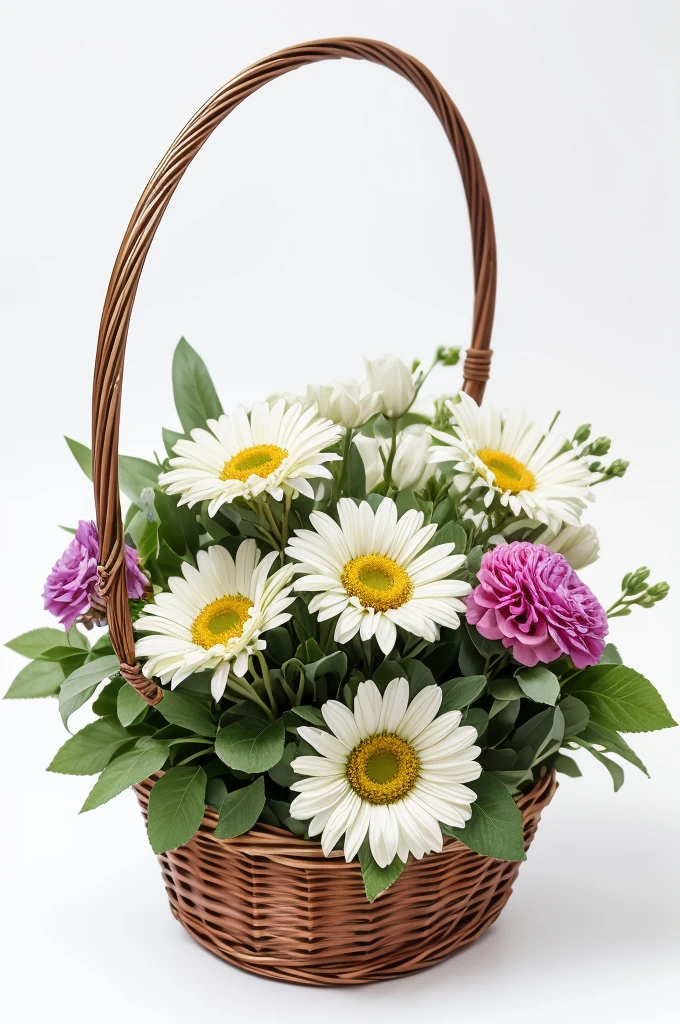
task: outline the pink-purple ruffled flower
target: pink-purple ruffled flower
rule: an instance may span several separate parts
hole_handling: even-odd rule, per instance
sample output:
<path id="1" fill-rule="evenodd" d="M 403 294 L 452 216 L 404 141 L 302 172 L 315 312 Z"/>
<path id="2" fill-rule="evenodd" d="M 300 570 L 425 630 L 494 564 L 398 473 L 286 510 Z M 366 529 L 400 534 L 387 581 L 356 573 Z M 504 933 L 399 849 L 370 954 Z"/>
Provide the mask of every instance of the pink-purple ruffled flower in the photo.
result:
<path id="1" fill-rule="evenodd" d="M 479 584 L 467 598 L 467 620 L 486 639 L 501 640 L 505 648 L 512 648 L 514 659 L 526 666 L 552 662 L 563 654 L 570 656 L 576 668 L 581 669 L 598 663 L 603 652 L 608 626 L 606 613 L 592 592 L 580 579 L 563 555 L 554 552 L 544 545 L 525 542 L 514 542 L 484 553 L 478 575 Z"/>
<path id="2" fill-rule="evenodd" d="M 80 521 L 73 539 L 53 567 L 46 581 L 43 593 L 44 607 L 59 619 L 60 623 L 68 630 L 79 619 L 91 611 L 104 612 L 104 602 L 99 592 L 99 583 L 97 571 L 99 547 L 99 539 L 96 523 L 89 521 Z M 131 599 L 141 599 L 150 582 L 140 569 L 137 551 L 126 544 L 126 565 L 128 594 Z"/>

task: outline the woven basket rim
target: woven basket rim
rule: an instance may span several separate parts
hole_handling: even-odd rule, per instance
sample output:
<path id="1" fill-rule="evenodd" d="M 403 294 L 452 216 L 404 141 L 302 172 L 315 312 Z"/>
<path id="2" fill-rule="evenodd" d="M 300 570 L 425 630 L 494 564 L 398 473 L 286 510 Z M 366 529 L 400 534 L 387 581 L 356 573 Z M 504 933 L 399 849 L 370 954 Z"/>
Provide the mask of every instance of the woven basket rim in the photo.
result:
<path id="1" fill-rule="evenodd" d="M 213 833 L 218 820 L 218 814 L 210 807 L 206 805 L 202 822 L 199 831 L 201 835 L 219 844 L 240 845 L 260 845 L 264 848 L 269 847 L 270 852 L 280 854 L 283 844 L 289 851 L 292 846 L 294 852 L 306 850 L 307 856 L 321 856 L 324 861 L 331 859 L 344 861 L 343 850 L 334 850 L 328 856 L 321 854 L 321 842 L 313 838 L 307 839 L 297 836 L 283 828 L 258 821 L 251 829 L 239 836 L 226 839 L 216 838 Z M 522 793 L 516 794 L 513 798 L 521 811 L 525 804 L 540 796 L 553 785 L 557 786 L 555 769 L 552 769 L 535 781 L 529 789 Z M 149 784 L 153 785 L 165 772 L 158 771 L 142 782 L 132 787 L 138 793 L 145 793 Z M 465 844 L 455 837 L 444 836 L 442 853 Z"/>

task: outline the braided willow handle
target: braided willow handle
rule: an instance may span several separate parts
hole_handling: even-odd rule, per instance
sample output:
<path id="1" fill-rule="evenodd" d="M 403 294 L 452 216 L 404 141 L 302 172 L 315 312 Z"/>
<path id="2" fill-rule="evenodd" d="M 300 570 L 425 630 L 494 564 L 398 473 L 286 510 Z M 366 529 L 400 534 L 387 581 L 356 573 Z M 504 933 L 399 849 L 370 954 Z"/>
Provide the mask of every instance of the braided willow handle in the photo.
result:
<path id="1" fill-rule="evenodd" d="M 442 125 L 457 158 L 468 205 L 472 233 L 475 291 L 472 341 L 464 365 L 464 390 L 480 403 L 488 377 L 491 352 L 489 346 L 493 319 L 496 287 L 496 250 L 491 206 L 479 158 L 465 123 L 448 95 L 429 70 L 412 57 L 385 43 L 358 38 L 338 38 L 302 44 L 282 50 L 251 65 L 215 93 L 182 130 L 152 175 L 134 211 L 115 262 L 102 313 L 93 385 L 93 474 L 100 541 L 100 574 L 102 594 L 106 597 L 111 641 L 121 662 L 123 676 L 150 705 L 160 701 L 163 691 L 155 682 L 145 679 L 135 661 L 132 621 L 127 597 L 124 533 L 120 506 L 117 463 L 122 376 L 129 322 L 144 262 L 160 220 L 185 170 L 217 126 L 247 97 L 283 73 L 323 60 L 343 58 L 362 59 L 388 67 L 410 81 L 429 103 Z"/>

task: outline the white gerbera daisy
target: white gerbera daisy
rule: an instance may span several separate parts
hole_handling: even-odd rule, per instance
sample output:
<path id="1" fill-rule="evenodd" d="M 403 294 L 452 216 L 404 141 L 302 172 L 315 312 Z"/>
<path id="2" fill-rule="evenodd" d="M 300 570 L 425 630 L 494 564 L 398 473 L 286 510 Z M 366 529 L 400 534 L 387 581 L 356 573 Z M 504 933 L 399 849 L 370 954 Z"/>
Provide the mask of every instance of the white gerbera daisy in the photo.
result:
<path id="1" fill-rule="evenodd" d="M 452 555 L 454 544 L 441 544 L 423 552 L 436 530 L 436 523 L 423 527 L 423 513 L 410 508 L 398 521 L 395 502 L 384 497 L 375 513 L 366 501 L 357 506 L 352 499 L 342 498 L 337 505 L 340 526 L 327 514 L 315 512 L 309 517 L 314 530 L 298 530 L 285 551 L 300 563 L 295 571 L 306 574 L 295 582 L 295 590 L 318 592 L 308 605 L 320 621 L 339 616 L 334 635 L 337 642 L 346 643 L 359 632 L 363 641 L 375 635 L 382 651 L 387 655 L 395 646 L 398 626 L 432 643 L 439 638 L 439 625 L 457 629 L 460 623 L 458 613 L 466 610 L 460 598 L 468 594 L 472 588 L 463 581 L 445 579 L 464 564 L 465 555 Z"/>
<path id="2" fill-rule="evenodd" d="M 477 794 L 463 784 L 477 779 L 481 773 L 476 730 L 470 726 L 460 727 L 461 711 L 451 711 L 436 718 L 443 694 L 439 686 L 425 686 L 409 704 L 409 686 L 405 678 L 391 680 L 382 696 L 374 681 L 360 682 L 352 712 L 339 701 L 329 701 L 320 709 L 331 732 L 300 725 L 297 733 L 322 756 L 299 756 L 290 763 L 297 775 L 309 776 L 291 786 L 298 795 L 291 804 L 291 817 L 302 820 L 312 819 L 308 828 L 310 836 L 321 834 L 322 851 L 327 857 L 343 834 L 345 860 L 353 860 L 367 834 L 372 854 L 379 867 L 387 867 L 397 855 L 405 863 L 410 852 L 417 859 L 430 852 L 442 850 L 443 840 L 439 822 L 462 829 L 471 815 L 471 806 Z"/>
<path id="3" fill-rule="evenodd" d="M 284 493 L 294 494 L 298 492 L 313 498 L 314 492 L 309 482 L 312 478 L 331 478 L 331 473 L 323 463 L 341 459 L 339 455 L 326 452 L 343 434 L 342 427 L 318 416 L 316 406 L 305 410 L 298 402 L 287 408 L 285 399 L 280 399 L 271 404 L 264 402 L 256 403 L 249 414 L 240 406 L 230 415 L 207 421 L 208 430 L 197 428 L 191 431 L 191 440 L 181 440 L 173 447 L 178 456 L 170 460 L 172 470 L 159 476 L 159 483 L 169 494 L 181 494 L 180 504 L 192 505 L 209 499 L 208 515 L 214 516 L 221 506 L 239 496 L 250 498 L 267 491 L 275 500 L 282 500 Z"/>
<path id="4" fill-rule="evenodd" d="M 485 505 L 489 508 L 495 496 L 517 516 L 524 514 L 557 530 L 562 522 L 578 525 L 587 500 L 593 498 L 590 489 L 592 475 L 585 460 L 572 448 L 565 449 L 566 438 L 554 432 L 545 433 L 536 423 L 529 421 L 524 411 L 515 411 L 504 417 L 486 403 L 482 408 L 468 395 L 461 392 L 458 403 L 446 402 L 451 414 L 452 434 L 429 429 L 432 436 L 444 444 L 431 447 L 429 462 L 455 462 L 455 472 L 468 475 L 462 481 L 466 488 L 486 488 Z"/>
<path id="5" fill-rule="evenodd" d="M 215 701 L 223 696 L 231 667 L 238 677 L 247 672 L 249 655 L 267 648 L 260 634 L 285 622 L 292 616 L 285 611 L 295 599 L 291 594 L 292 566 L 286 566 L 267 578 L 268 571 L 278 556 L 275 551 L 262 558 L 254 540 L 248 539 L 239 546 L 235 561 L 225 548 L 216 545 L 198 553 L 198 569 L 185 562 L 182 566 L 183 577 L 171 578 L 168 582 L 170 593 L 159 593 L 136 622 L 136 629 L 150 633 L 136 642 L 136 655 L 147 660 L 143 667 L 144 675 L 176 684 L 195 672 L 214 669 L 212 692 Z"/>

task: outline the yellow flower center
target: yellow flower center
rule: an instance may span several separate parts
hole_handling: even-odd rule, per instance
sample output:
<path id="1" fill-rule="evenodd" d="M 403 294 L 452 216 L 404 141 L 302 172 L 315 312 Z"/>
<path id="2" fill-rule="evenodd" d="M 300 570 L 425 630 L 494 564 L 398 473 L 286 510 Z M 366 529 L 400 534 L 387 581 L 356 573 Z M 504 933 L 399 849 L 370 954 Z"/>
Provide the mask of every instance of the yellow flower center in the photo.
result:
<path id="1" fill-rule="evenodd" d="M 351 560 L 345 564 L 340 580 L 349 596 L 356 596 L 363 606 L 372 608 L 377 611 L 384 611 L 398 608 L 408 601 L 411 596 L 413 588 L 410 578 L 404 569 L 392 559 L 378 555 L 362 555 Z"/>
<path id="2" fill-rule="evenodd" d="M 485 448 L 478 451 L 478 456 L 485 465 L 494 473 L 496 485 L 504 492 L 509 491 L 514 494 L 524 491 L 533 491 L 536 483 L 533 473 L 522 463 L 506 453 L 491 449 Z"/>
<path id="3" fill-rule="evenodd" d="M 348 781 L 358 795 L 365 801 L 372 804 L 392 804 L 404 798 L 416 784 L 419 775 L 420 761 L 413 747 L 401 737 L 388 733 L 383 733 L 363 740 L 351 752 L 347 760 L 345 770 Z"/>
<path id="4" fill-rule="evenodd" d="M 225 463 L 220 476 L 220 480 L 237 480 L 245 482 L 253 475 L 265 478 L 278 469 L 282 462 L 289 455 L 289 451 L 271 443 L 249 447 L 242 450 Z"/>
<path id="5" fill-rule="evenodd" d="M 214 601 L 203 609 L 193 622 L 191 633 L 192 642 L 208 650 L 217 644 L 226 644 L 230 639 L 241 636 L 245 624 L 248 619 L 248 613 L 253 604 L 251 600 L 241 595 L 227 595 Z"/>

